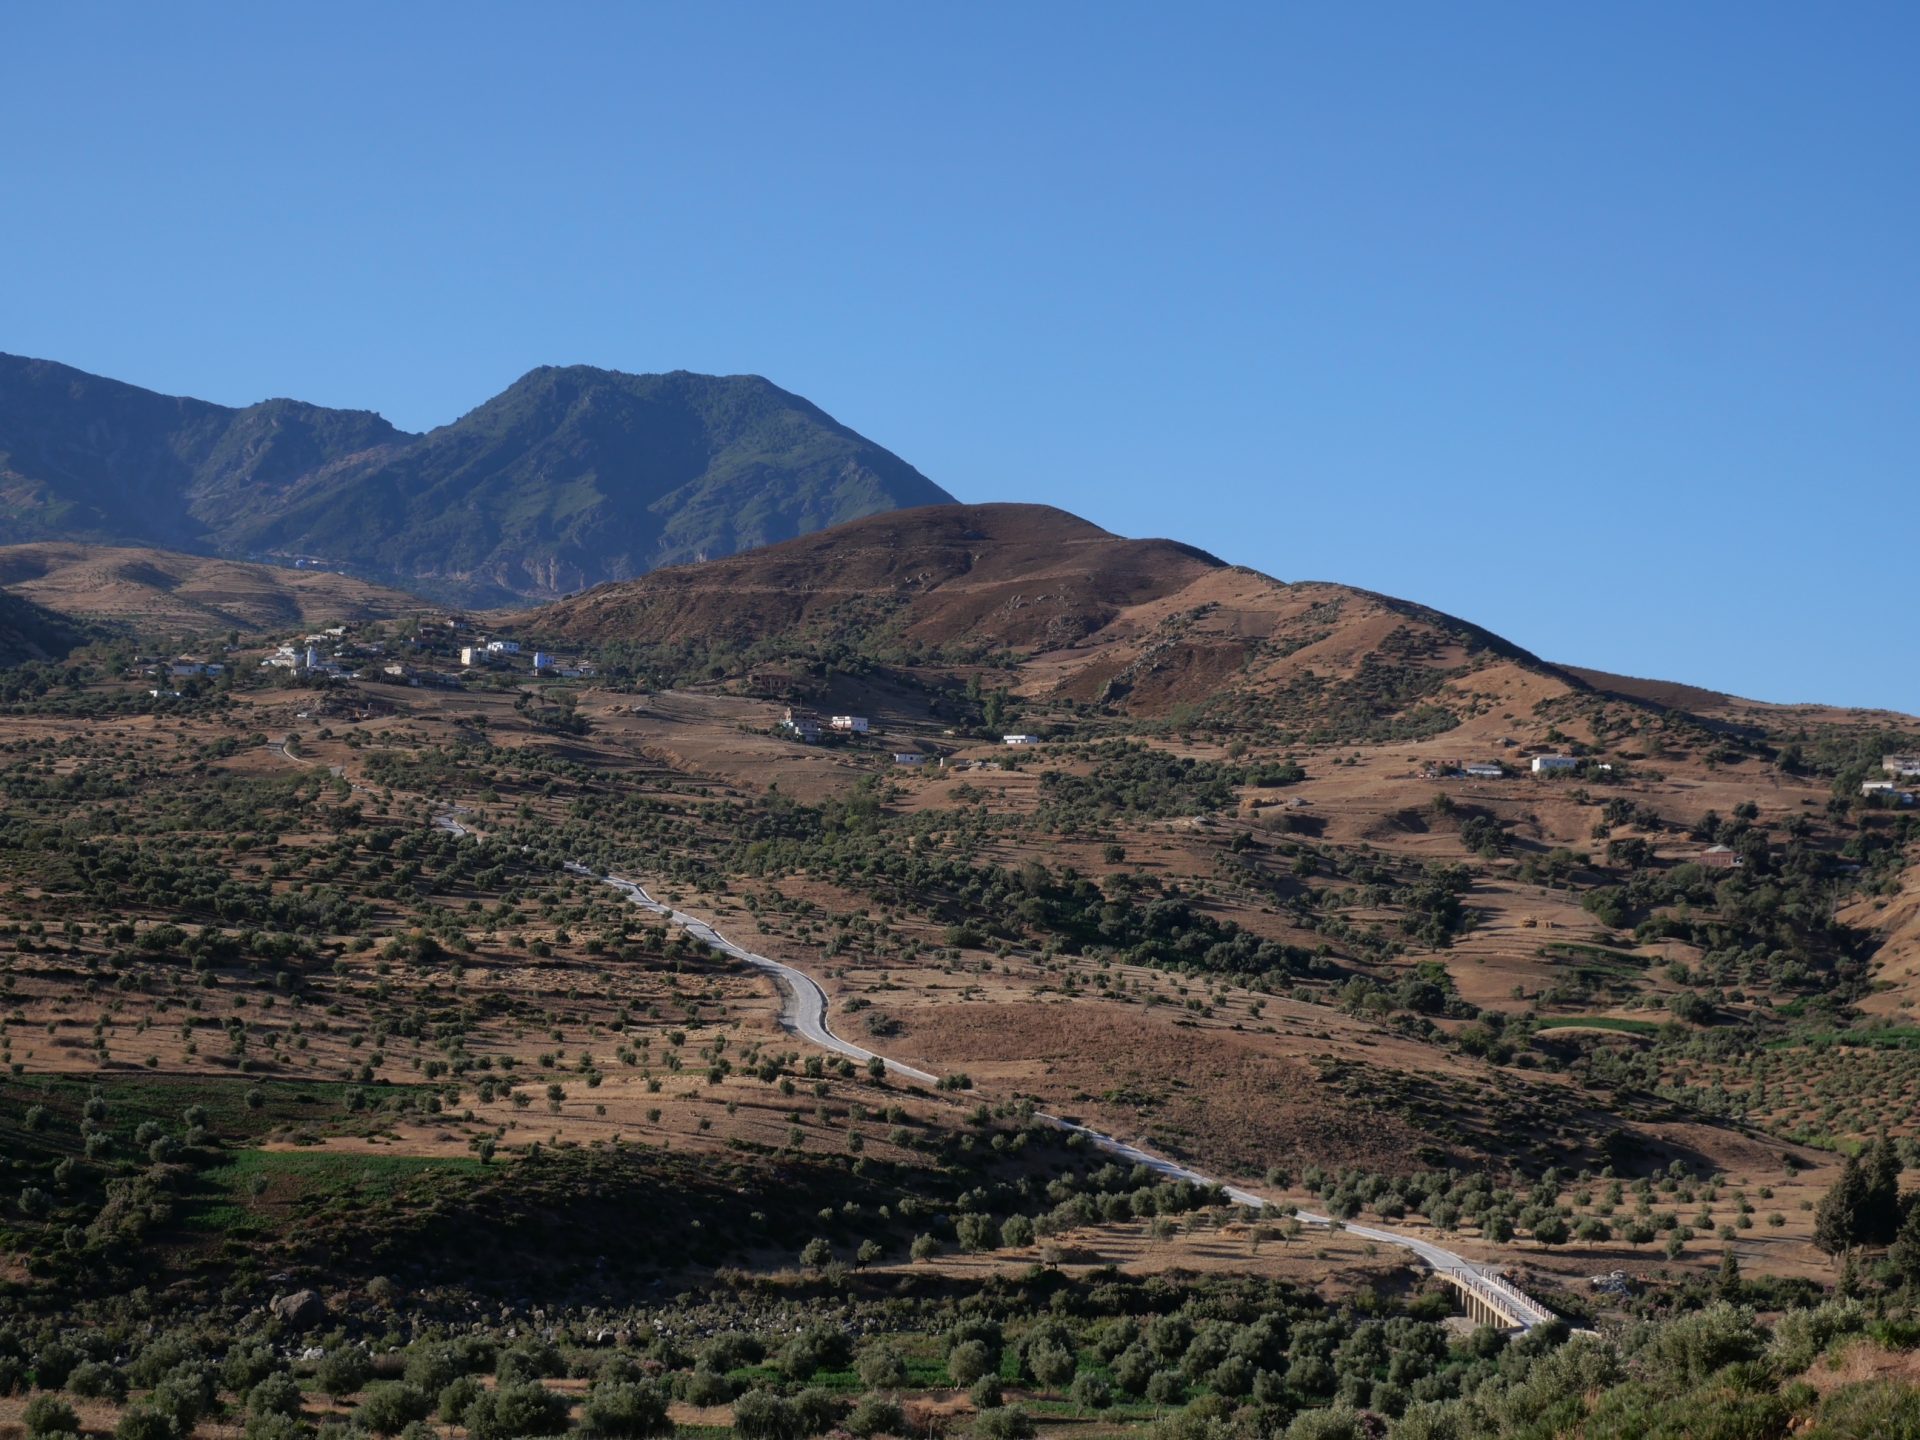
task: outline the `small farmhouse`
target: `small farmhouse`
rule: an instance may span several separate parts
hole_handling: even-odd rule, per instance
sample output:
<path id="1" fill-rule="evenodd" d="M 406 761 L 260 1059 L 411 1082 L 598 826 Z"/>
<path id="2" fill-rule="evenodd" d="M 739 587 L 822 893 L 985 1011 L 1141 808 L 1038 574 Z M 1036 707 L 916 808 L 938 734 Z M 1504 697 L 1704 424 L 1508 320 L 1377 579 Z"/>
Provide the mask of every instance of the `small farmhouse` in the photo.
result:
<path id="1" fill-rule="evenodd" d="M 892 757 L 894 763 L 899 766 L 917 767 L 926 765 L 929 757 L 919 752 L 895 752 Z"/>
<path id="2" fill-rule="evenodd" d="M 1473 778 L 1504 778 L 1506 772 L 1503 766 L 1497 763 L 1473 762 L 1465 765 L 1462 769 L 1463 775 Z"/>
<path id="3" fill-rule="evenodd" d="M 1920 755 L 1891 755 L 1883 758 L 1882 763 L 1883 773 L 1891 777 L 1906 778 L 1920 778 Z"/>
<path id="4" fill-rule="evenodd" d="M 1003 742 L 1006 746 L 1015 747 L 1033 746 L 1040 743 L 1040 736 L 1029 734 L 1008 734 L 1003 737 Z"/>
<path id="5" fill-rule="evenodd" d="M 1542 755 L 1533 757 L 1531 764 L 1532 774 L 1547 774 L 1574 771 L 1580 763 L 1575 757 L 1559 755 Z"/>
<path id="6" fill-rule="evenodd" d="M 816 718 L 790 707 L 785 712 L 779 728 L 803 743 L 815 743 L 821 738 L 822 730 Z"/>
<path id="7" fill-rule="evenodd" d="M 868 717 L 853 715 L 834 715 L 830 721 L 831 728 L 837 732 L 859 734 L 866 734 L 870 731 Z"/>
<path id="8" fill-rule="evenodd" d="M 1720 869 L 1731 869 L 1744 868 L 1745 858 L 1726 845 L 1715 845 L 1701 854 L 1696 862 L 1707 868 Z"/>

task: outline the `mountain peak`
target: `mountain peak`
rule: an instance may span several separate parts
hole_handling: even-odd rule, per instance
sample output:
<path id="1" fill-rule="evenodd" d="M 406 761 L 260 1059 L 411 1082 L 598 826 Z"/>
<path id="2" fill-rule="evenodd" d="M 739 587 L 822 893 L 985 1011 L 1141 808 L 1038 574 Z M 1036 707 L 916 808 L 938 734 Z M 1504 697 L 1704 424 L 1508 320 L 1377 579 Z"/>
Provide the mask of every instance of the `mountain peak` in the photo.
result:
<path id="1" fill-rule="evenodd" d="M 156 545 L 197 553 L 282 559 L 317 558 L 372 579 L 472 604 L 544 598 L 672 564 L 779 541 L 876 512 L 953 500 L 916 469 L 806 401 L 758 375 L 634 374 L 584 365 L 538 366 L 459 419 L 419 437 L 400 431 L 373 412 L 333 410 L 280 396 L 240 410 L 156 394 L 52 363 L 0 356 L 0 543 L 61 539 Z"/>

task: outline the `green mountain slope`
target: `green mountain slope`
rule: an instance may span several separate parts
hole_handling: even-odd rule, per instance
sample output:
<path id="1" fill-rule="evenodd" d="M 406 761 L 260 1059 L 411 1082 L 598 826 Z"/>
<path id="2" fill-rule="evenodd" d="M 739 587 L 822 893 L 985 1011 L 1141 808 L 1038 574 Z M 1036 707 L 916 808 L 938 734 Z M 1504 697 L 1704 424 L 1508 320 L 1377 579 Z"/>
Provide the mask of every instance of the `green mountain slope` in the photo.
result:
<path id="1" fill-rule="evenodd" d="M 311 557 L 375 580 L 472 604 L 545 598 L 677 563 L 784 540 L 881 511 L 951 501 L 950 496 L 903 461 L 799 398 L 755 376 L 632 375 L 583 367 L 541 367 L 454 423 L 421 436 L 406 435 L 376 416 L 275 399 L 240 410 L 150 392 L 48 362 L 0 356 L 0 543 L 62 539 L 160 546 L 204 554 L 286 560 Z"/>
<path id="2" fill-rule="evenodd" d="M 909 465 L 799 398 L 753 376 L 630 375 L 579 367 L 538 369 L 476 410 L 395 454 L 346 468 L 305 490 L 278 512 L 235 532 L 246 549 L 269 553 L 305 552 L 345 561 L 395 582 L 478 598 L 557 595 L 675 563 L 731 553 L 812 532 L 879 511 L 950 501 L 950 497 Z"/>
<path id="3" fill-rule="evenodd" d="M 237 410 L 187 398 L 166 396 L 50 362 L 0 355 L 0 539 L 8 543 L 48 539 L 125 542 L 204 549 L 236 513 L 269 505 L 302 477 L 345 458 L 395 447 L 410 438 L 372 413 L 331 410 L 281 398 Z"/>

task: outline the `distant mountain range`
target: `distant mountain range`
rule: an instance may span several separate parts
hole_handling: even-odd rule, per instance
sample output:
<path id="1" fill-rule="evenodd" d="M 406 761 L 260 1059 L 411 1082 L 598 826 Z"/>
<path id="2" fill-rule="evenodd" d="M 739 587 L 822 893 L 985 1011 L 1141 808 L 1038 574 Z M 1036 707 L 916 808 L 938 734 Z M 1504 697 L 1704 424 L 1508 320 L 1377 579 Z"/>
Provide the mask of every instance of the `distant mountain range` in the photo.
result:
<path id="1" fill-rule="evenodd" d="M 554 598 L 592 585 L 799 536 L 878 512 L 953 500 L 909 464 L 799 398 L 756 376 L 634 375 L 579 366 L 538 368 L 454 423 L 418 436 L 399 431 L 377 415 L 277 398 L 239 409 L 155 393 L 48 361 L 0 355 L 0 544 L 57 540 L 163 548 L 207 555 L 315 564 L 446 600 L 482 605 Z"/>

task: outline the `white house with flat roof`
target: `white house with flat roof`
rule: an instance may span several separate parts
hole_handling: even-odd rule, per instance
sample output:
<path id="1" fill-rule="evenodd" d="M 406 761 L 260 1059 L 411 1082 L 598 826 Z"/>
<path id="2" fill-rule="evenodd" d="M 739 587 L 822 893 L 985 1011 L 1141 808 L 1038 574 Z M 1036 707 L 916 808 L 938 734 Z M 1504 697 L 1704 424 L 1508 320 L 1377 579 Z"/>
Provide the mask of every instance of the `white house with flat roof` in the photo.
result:
<path id="1" fill-rule="evenodd" d="M 1006 746 L 1013 747 L 1033 746 L 1041 743 L 1040 737 L 1032 734 L 1008 734 L 1003 737 L 1003 742 Z"/>
<path id="2" fill-rule="evenodd" d="M 819 740 L 821 735 L 821 727 L 815 718 L 792 707 L 788 707 L 779 727 L 804 743 L 813 743 Z"/>
<path id="3" fill-rule="evenodd" d="M 835 715 L 830 718 L 830 725 L 833 730 L 846 733 L 865 734 L 869 733 L 869 722 L 867 717 L 855 715 Z"/>
<path id="4" fill-rule="evenodd" d="M 1540 755 L 1532 758 L 1531 769 L 1534 774 L 1548 774 L 1572 771 L 1578 768 L 1579 760 L 1575 757 L 1560 755 Z"/>

